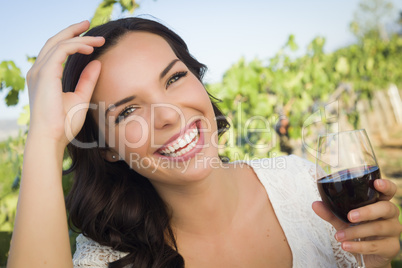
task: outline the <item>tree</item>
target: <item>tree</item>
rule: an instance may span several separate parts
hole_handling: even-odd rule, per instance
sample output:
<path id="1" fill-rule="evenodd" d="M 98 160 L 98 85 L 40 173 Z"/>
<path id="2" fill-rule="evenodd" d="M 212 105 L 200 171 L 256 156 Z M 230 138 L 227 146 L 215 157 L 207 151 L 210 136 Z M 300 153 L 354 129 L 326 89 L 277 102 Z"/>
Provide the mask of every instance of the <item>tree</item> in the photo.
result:
<path id="1" fill-rule="evenodd" d="M 25 80 L 21 73 L 21 70 L 17 67 L 13 61 L 4 61 L 0 63 L 0 91 L 4 90 L 2 89 L 8 90 L 8 94 L 6 95 L 5 100 L 7 106 L 12 106 L 17 104 L 19 99 L 19 92 L 23 90 L 25 84 Z"/>
<path id="2" fill-rule="evenodd" d="M 378 37 L 384 40 L 388 40 L 388 33 L 386 27 L 389 24 L 394 23 L 392 16 L 395 10 L 394 6 L 392 2 L 388 0 L 363 0 L 359 3 L 359 7 L 354 15 L 354 19 L 350 25 L 351 31 L 360 39 L 367 36 L 378 38 Z"/>

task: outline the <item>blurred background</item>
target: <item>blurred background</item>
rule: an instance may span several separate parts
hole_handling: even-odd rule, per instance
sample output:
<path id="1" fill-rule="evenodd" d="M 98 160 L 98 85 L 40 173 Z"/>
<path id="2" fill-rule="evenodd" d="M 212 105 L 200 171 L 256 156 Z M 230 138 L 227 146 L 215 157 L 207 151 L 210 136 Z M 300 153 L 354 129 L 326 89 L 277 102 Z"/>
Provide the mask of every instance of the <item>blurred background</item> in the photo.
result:
<path id="1" fill-rule="evenodd" d="M 233 126 L 221 139 L 222 148 L 221 153 L 233 160 L 242 160 L 255 157 L 273 157 L 292 153 L 314 161 L 316 137 L 320 133 L 360 128 L 365 128 L 368 132 L 379 160 L 383 177 L 393 180 L 400 187 L 394 201 L 399 206 L 402 200 L 402 1 L 395 0 L 281 1 L 264 0 L 233 1 L 135 0 L 6 1 L 0 0 L 2 41 L 0 45 L 0 266 L 5 265 L 15 216 L 26 131 L 29 125 L 29 110 L 25 76 L 47 39 L 69 25 L 86 19 L 91 21 L 92 26 L 114 19 L 130 16 L 140 16 L 158 20 L 178 33 L 188 44 L 191 54 L 208 66 L 209 70 L 204 79 L 207 89 L 221 101 L 220 106 Z M 66 194 L 71 184 L 71 176 L 64 176 L 63 182 Z M 402 267 L 399 256 L 393 263 L 393 267 Z M 63 165 L 66 169 L 71 163 L 66 155 Z M 71 231 L 72 252 L 75 234 Z"/>

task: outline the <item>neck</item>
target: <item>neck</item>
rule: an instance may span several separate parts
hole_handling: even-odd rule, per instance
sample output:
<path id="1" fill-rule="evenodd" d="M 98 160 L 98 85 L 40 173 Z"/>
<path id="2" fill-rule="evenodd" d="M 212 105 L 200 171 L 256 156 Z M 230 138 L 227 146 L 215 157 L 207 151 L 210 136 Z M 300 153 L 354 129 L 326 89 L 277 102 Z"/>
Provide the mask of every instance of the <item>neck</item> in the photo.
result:
<path id="1" fill-rule="evenodd" d="M 221 233 L 229 227 L 235 216 L 238 207 L 239 195 L 239 190 L 230 164 L 225 164 L 225 167 L 215 168 L 211 172 L 207 177 L 199 181 L 189 183 L 188 185 L 171 187 L 156 187 L 161 196 L 168 205 L 172 211 L 171 226 L 177 231 L 197 235 L 212 235 Z"/>

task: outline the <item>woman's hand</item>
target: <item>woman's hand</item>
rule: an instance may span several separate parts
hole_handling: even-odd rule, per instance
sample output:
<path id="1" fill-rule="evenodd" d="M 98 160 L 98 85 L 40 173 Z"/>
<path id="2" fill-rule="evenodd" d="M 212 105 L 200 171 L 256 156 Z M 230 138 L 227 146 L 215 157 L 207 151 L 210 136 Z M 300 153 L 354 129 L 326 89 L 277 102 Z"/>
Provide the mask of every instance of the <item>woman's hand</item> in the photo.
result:
<path id="1" fill-rule="evenodd" d="M 88 54 L 93 52 L 94 47 L 98 47 L 103 45 L 105 41 L 103 37 L 80 37 L 79 35 L 89 28 L 89 21 L 85 21 L 73 25 L 63 30 L 56 35 L 49 39 L 42 49 L 37 58 L 35 63 L 29 71 L 27 75 L 27 80 L 29 95 L 31 116 L 30 129 L 30 133 L 37 133 L 41 136 L 56 142 L 62 146 L 66 146 L 78 133 L 82 127 L 87 111 L 92 94 L 94 88 L 99 75 L 101 66 L 99 61 L 91 61 L 83 71 L 74 92 L 64 93 L 62 91 L 61 81 L 63 69 L 62 65 L 68 56 L 75 53 Z"/>
<path id="2" fill-rule="evenodd" d="M 35 63 L 27 75 L 30 102 L 31 118 L 29 133 L 25 148 L 21 183 L 15 224 L 7 267 L 72 267 L 72 260 L 68 232 L 67 221 L 61 174 L 64 149 L 68 143 L 80 130 L 84 121 L 91 96 L 100 72 L 100 61 L 94 61 L 89 63 L 82 73 L 74 92 L 63 93 L 61 83 L 63 64 L 68 55 L 76 53 L 89 54 L 93 52 L 94 47 L 104 45 L 104 38 L 90 37 L 78 37 L 81 33 L 88 29 L 90 23 L 86 21 L 71 26 L 49 39 L 39 54 Z M 80 105 L 79 111 L 71 115 L 71 110 Z M 37 246 L 39 240 L 41 245 Z"/>
<path id="3" fill-rule="evenodd" d="M 378 202 L 353 210 L 348 213 L 349 222 L 361 224 L 352 227 L 339 219 L 325 206 L 323 202 L 313 202 L 313 209 L 318 216 L 332 224 L 337 231 L 335 238 L 341 243 L 343 250 L 356 254 L 360 253 L 364 255 L 364 259 L 367 267 L 390 267 L 390 262 L 398 253 L 400 248 L 399 241 L 399 237 L 402 231 L 402 227 L 398 220 L 399 210 L 394 204 L 389 201 L 395 194 L 397 189 L 396 185 L 388 180 L 379 179 L 374 182 L 375 189 L 380 193 L 380 198 Z M 361 242 L 353 241 L 358 238 L 362 238 Z"/>

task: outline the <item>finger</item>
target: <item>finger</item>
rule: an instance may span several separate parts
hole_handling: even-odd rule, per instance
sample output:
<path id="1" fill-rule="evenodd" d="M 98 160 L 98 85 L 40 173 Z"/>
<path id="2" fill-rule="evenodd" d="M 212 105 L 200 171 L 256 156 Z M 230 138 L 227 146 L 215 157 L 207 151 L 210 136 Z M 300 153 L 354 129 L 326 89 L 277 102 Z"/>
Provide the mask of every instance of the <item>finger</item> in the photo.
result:
<path id="1" fill-rule="evenodd" d="M 382 200 L 391 200 L 392 198 L 395 194 L 397 190 L 397 185 L 392 182 L 388 180 L 380 179 L 378 179 L 374 181 L 374 183 L 375 189 L 381 193 L 379 199 Z"/>
<path id="2" fill-rule="evenodd" d="M 36 61 L 36 69 L 40 69 L 43 65 L 47 63 L 50 58 L 54 55 L 56 50 L 62 50 L 67 47 L 70 47 L 75 44 L 76 46 L 80 46 L 80 44 L 89 46 L 93 47 L 97 47 L 101 46 L 105 43 L 105 39 L 102 37 L 97 37 L 88 36 L 84 37 L 77 37 L 67 40 L 65 40 L 59 43 L 52 48 L 47 54 L 43 56 L 41 61 Z M 63 63 L 65 60 L 66 56 L 63 59 Z M 88 51 L 92 52 L 92 48 Z M 68 54 L 66 55 L 71 55 L 72 54 Z"/>
<path id="3" fill-rule="evenodd" d="M 387 258 L 394 257 L 398 253 L 400 248 L 399 241 L 397 238 L 385 238 L 380 240 L 360 241 L 350 241 L 342 242 L 341 247 L 346 251 L 357 254 L 372 255 L 378 255 Z"/>
<path id="4" fill-rule="evenodd" d="M 321 201 L 317 201 L 312 204 L 312 207 L 314 211 L 319 217 L 333 225 L 336 230 L 345 229 L 348 225 L 334 215 L 326 205 L 326 204 Z"/>
<path id="5" fill-rule="evenodd" d="M 399 237 L 401 230 L 401 226 L 397 220 L 381 220 L 379 221 L 375 221 L 363 223 L 352 227 L 347 228 L 343 230 L 339 230 L 335 235 L 335 237 L 339 242 L 357 239 L 359 238 L 376 237 Z"/>
<path id="6" fill-rule="evenodd" d="M 32 68 L 28 71 L 27 76 L 27 82 L 29 86 L 33 78 L 37 76 L 39 72 L 43 73 L 47 75 L 54 75 L 56 72 L 56 77 L 59 78 L 62 74 L 62 64 L 68 56 L 77 52 L 84 54 L 89 54 L 93 52 L 93 47 L 97 47 L 101 46 L 105 43 L 105 39 L 102 37 L 79 37 L 59 43 L 39 61 L 37 60 Z M 47 68 L 48 71 L 41 72 L 46 65 L 51 65 L 51 67 Z M 63 53 L 59 53 L 64 50 L 69 49 Z M 56 59 L 55 55 L 60 56 Z"/>
<path id="7" fill-rule="evenodd" d="M 68 42 L 64 43 L 60 43 L 57 48 L 54 48 L 52 52 L 47 55 L 46 61 L 40 69 L 44 71 L 42 72 L 47 75 L 54 75 L 54 70 L 60 69 L 57 73 L 57 77 L 61 79 L 62 71 L 62 65 L 65 61 L 68 56 L 76 53 L 85 54 L 87 55 L 92 53 L 94 49 L 93 44 L 89 45 L 84 43 L 77 42 L 71 43 L 73 42 Z M 101 46 L 104 42 L 104 37 L 93 37 L 98 39 L 98 42 L 97 46 Z"/>
<path id="8" fill-rule="evenodd" d="M 52 48 L 58 43 L 63 40 L 72 38 L 79 35 L 88 29 L 90 25 L 89 21 L 86 20 L 79 23 L 74 24 L 64 29 L 48 40 L 43 47 L 37 57 L 37 60 L 42 58 L 43 55 L 47 54 L 48 51 Z"/>
<path id="9" fill-rule="evenodd" d="M 89 103 L 90 100 L 99 76 L 101 68 L 101 64 L 99 60 L 95 60 L 91 62 L 84 68 L 84 69 L 77 84 L 75 91 L 75 93 L 81 97 L 84 102 Z"/>
<path id="10" fill-rule="evenodd" d="M 397 218 L 399 214 L 399 210 L 394 204 L 389 201 L 380 201 L 357 209 L 351 210 L 348 214 L 348 218 L 351 223 L 357 223 L 365 221 L 370 221 L 380 219 L 386 219 Z"/>

